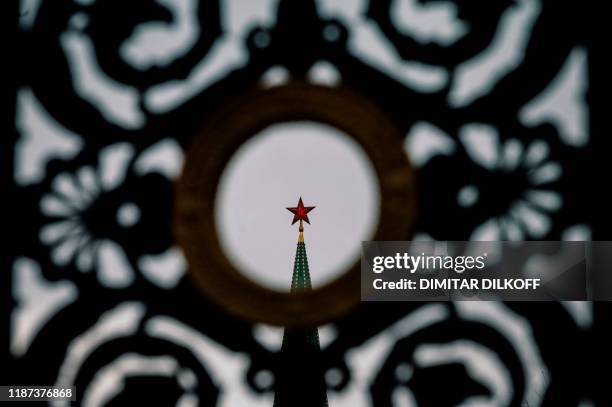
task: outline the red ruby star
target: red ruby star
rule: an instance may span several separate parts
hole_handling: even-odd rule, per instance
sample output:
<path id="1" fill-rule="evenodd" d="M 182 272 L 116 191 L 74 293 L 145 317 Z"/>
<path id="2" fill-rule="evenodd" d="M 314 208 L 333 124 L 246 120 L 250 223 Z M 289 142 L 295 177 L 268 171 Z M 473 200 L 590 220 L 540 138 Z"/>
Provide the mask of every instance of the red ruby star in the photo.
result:
<path id="1" fill-rule="evenodd" d="M 294 219 L 293 217 L 292 225 L 296 223 L 298 220 L 302 220 L 309 224 L 310 223 L 307 214 L 316 207 L 312 206 L 313 207 L 305 207 L 303 203 L 301 196 L 300 198 L 297 207 L 291 208 L 287 208 L 288 210 L 294 214 Z"/>

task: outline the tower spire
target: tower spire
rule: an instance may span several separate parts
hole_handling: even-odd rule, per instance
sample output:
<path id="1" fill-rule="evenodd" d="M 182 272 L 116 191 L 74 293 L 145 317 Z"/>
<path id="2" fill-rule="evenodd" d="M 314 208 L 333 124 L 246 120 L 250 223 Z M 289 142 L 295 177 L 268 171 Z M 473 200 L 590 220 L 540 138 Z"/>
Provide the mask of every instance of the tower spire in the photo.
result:
<path id="1" fill-rule="evenodd" d="M 300 220 L 298 241 L 296 253 L 294 262 L 294 266 L 291 287 L 291 292 L 305 291 L 312 289 L 305 244 L 303 233 L 303 225 L 302 220 Z"/>
<path id="2" fill-rule="evenodd" d="M 286 328 L 284 333 L 279 365 L 276 376 L 276 390 L 274 402 L 274 407 L 297 406 L 307 406 L 311 407 L 320 406 L 328 407 L 324 373 L 321 365 L 319 336 L 317 327 L 293 329 Z M 307 214 L 316 207 L 305 207 L 301 197 L 296 208 L 286 208 L 294 214 L 293 225 L 299 220 L 299 232 L 291 285 L 291 293 L 312 290 L 304 237 L 304 227 L 303 222 L 310 223 Z"/>

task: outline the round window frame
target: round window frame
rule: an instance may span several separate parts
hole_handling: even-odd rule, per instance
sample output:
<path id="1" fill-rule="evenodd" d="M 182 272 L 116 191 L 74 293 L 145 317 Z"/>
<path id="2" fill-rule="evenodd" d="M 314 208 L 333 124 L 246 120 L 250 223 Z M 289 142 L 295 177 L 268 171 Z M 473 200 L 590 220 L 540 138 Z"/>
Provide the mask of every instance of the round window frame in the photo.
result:
<path id="1" fill-rule="evenodd" d="M 229 260 L 220 243 L 215 224 L 215 205 L 220 179 L 229 161 L 244 143 L 271 125 L 285 122 L 308 121 L 324 123 L 342 131 L 358 143 L 366 153 L 376 173 L 380 194 L 379 224 L 371 240 L 403 240 L 409 238 L 416 215 L 416 196 L 415 173 L 403 148 L 403 137 L 382 109 L 366 98 L 344 87 L 333 88 L 298 82 L 267 89 L 256 89 L 232 100 L 208 117 L 187 148 L 183 172 L 176 184 L 173 228 L 176 240 L 183 249 L 187 259 L 189 274 L 206 296 L 229 312 L 245 320 L 284 326 L 317 326 L 334 321 L 357 306 L 361 300 L 360 265 L 358 260 L 335 279 L 311 291 L 292 293 L 275 291 L 251 280 Z"/>

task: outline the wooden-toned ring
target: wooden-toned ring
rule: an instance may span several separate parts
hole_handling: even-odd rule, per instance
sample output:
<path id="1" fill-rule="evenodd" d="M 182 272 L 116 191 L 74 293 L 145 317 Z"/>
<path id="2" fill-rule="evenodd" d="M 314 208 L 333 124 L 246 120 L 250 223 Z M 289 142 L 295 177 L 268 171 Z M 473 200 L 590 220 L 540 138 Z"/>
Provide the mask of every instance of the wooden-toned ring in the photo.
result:
<path id="1" fill-rule="evenodd" d="M 248 278 L 231 263 L 222 249 L 215 225 L 214 206 L 220 178 L 228 162 L 241 145 L 266 127 L 277 123 L 306 120 L 324 123 L 335 127 L 352 137 L 365 151 L 372 163 L 378 179 L 381 199 L 379 223 L 372 240 L 402 240 L 409 237 L 416 212 L 416 204 L 414 172 L 403 149 L 403 137 L 381 109 L 369 100 L 345 88 L 331 88 L 303 83 L 293 83 L 275 88 L 254 90 L 230 102 L 207 118 L 187 150 L 184 169 L 175 189 L 174 231 L 177 241 L 185 252 L 191 276 L 208 297 L 228 311 L 246 320 L 286 326 L 315 326 L 331 322 L 355 307 L 360 301 L 360 274 L 358 261 L 328 284 L 309 292 L 290 294 L 267 289 Z"/>

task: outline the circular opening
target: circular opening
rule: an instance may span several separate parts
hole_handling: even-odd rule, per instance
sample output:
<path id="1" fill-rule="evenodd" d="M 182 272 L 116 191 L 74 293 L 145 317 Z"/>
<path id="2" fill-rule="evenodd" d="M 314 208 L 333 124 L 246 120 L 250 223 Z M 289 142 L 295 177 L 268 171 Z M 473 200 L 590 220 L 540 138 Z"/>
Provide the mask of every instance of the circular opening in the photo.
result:
<path id="1" fill-rule="evenodd" d="M 124 204 L 117 210 L 117 220 L 119 224 L 123 227 L 128 228 L 135 225 L 139 221 L 141 213 L 139 207 L 133 203 L 129 202 Z"/>
<path id="2" fill-rule="evenodd" d="M 257 47 L 262 48 L 266 48 L 270 43 L 270 37 L 268 33 L 264 31 L 259 31 L 255 34 L 254 38 L 254 42 Z"/>
<path id="3" fill-rule="evenodd" d="M 291 225 L 293 215 L 284 208 L 296 206 L 298 199 L 302 197 L 306 206 L 317 206 L 309 215 L 311 225 L 305 224 L 305 239 L 312 285 L 316 288 L 326 284 L 348 268 L 359 256 L 361 241 L 371 239 L 378 221 L 380 197 L 375 171 L 366 154 L 357 142 L 341 131 L 328 125 L 312 122 L 291 122 L 271 125 L 253 137 L 237 151 L 228 164 L 220 180 L 215 209 L 215 221 L 222 248 L 230 261 L 248 277 L 263 286 L 280 291 L 289 291 L 298 235 L 297 224 Z"/>
<path id="4" fill-rule="evenodd" d="M 325 374 L 325 378 L 326 382 L 329 386 L 334 387 L 338 386 L 342 383 L 343 375 L 340 369 L 336 368 L 333 368 L 328 370 Z"/>
<path id="5" fill-rule="evenodd" d="M 412 376 L 414 371 L 413 370 L 412 366 L 406 363 L 401 363 L 396 367 L 395 374 L 396 378 L 400 383 L 404 383 L 404 384 L 408 382 Z"/>
<path id="6" fill-rule="evenodd" d="M 333 24 L 330 24 L 326 25 L 323 31 L 323 35 L 326 40 L 330 42 L 332 42 L 337 41 L 340 37 L 340 30 L 337 25 Z"/>
<path id="7" fill-rule="evenodd" d="M 258 372 L 257 372 L 255 376 L 255 383 L 259 388 L 264 389 L 270 388 L 273 385 L 274 381 L 274 377 L 272 373 L 268 370 L 262 370 Z"/>

